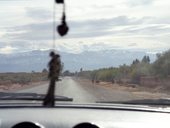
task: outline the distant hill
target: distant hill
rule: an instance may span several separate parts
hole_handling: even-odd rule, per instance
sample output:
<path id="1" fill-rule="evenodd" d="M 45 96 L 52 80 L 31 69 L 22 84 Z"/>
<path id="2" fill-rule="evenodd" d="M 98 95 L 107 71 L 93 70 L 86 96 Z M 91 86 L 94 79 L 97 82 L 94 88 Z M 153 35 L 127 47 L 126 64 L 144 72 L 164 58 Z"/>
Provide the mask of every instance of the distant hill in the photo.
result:
<path id="1" fill-rule="evenodd" d="M 118 50 L 104 50 L 102 51 L 83 51 L 85 52 L 75 54 L 75 53 L 60 52 L 62 59 L 64 63 L 64 70 L 77 71 L 79 71 L 81 67 L 85 70 L 89 70 L 101 68 L 106 67 L 118 67 L 119 65 L 126 64 L 131 64 L 134 59 L 138 58 L 139 60 L 143 58 L 144 55 L 149 55 L 152 63 L 156 58 L 155 54 L 152 54 L 138 51 Z M 48 60 L 49 62 L 50 57 L 48 56 L 50 51 L 44 51 L 36 50 L 34 51 L 26 52 L 22 53 L 10 54 L 0 54 L 0 72 L 26 72 L 37 71 L 41 71 L 45 68 L 47 68 Z"/>

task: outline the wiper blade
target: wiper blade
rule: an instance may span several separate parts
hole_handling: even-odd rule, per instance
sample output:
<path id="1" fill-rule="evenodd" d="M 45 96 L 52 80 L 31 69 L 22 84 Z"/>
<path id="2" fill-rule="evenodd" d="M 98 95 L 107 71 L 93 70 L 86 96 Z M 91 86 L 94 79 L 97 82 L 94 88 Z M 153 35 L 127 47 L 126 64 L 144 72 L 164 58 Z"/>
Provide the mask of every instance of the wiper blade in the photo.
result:
<path id="1" fill-rule="evenodd" d="M 45 97 L 45 94 L 30 93 L 12 93 L 0 92 L 0 100 L 32 100 L 39 101 L 43 101 Z M 55 101 L 74 101 L 72 100 L 74 99 L 70 98 L 63 96 L 57 96 L 57 94 L 54 98 Z"/>
<path id="2" fill-rule="evenodd" d="M 141 100 L 137 100 L 123 101 L 98 101 L 95 103 L 106 103 L 119 104 L 123 104 L 138 105 L 150 105 L 148 106 L 153 105 L 151 106 L 155 105 L 166 106 L 170 106 L 170 99 L 139 99 Z"/>

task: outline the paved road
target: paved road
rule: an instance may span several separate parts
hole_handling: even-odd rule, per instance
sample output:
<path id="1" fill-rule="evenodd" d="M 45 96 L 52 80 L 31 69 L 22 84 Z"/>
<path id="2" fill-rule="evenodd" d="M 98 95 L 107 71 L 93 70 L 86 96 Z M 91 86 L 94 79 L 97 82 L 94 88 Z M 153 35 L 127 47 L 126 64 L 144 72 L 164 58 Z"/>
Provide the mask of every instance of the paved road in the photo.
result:
<path id="1" fill-rule="evenodd" d="M 69 97 L 75 99 L 72 101 L 77 102 L 87 102 L 104 101 L 123 101 L 133 99 L 136 97 L 130 92 L 122 91 L 112 90 L 108 88 L 104 88 L 99 86 L 93 85 L 90 83 L 82 83 L 77 81 L 77 80 L 70 77 L 65 77 L 61 81 L 57 83 L 55 93 L 56 91 L 56 95 L 59 95 Z M 47 90 L 48 86 L 48 83 L 46 83 L 46 84 L 30 88 L 17 91 L 18 92 L 27 92 L 45 94 Z"/>

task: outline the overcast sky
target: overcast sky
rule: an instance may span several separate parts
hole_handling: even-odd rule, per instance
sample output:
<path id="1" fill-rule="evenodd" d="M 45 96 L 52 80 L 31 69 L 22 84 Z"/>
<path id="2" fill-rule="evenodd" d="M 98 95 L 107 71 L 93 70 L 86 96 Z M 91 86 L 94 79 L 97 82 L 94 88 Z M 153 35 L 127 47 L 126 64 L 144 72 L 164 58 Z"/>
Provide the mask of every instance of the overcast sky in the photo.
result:
<path id="1" fill-rule="evenodd" d="M 56 32 L 56 49 L 58 50 L 70 52 L 81 52 L 85 50 L 93 50 L 116 49 L 141 50 L 149 52 L 155 52 L 164 51 L 170 48 L 170 10 L 169 12 L 170 4 L 170 0 L 66 0 L 66 6 L 67 18 L 70 29 L 68 35 L 63 38 L 59 37 Z M 40 49 L 42 50 L 49 49 L 53 48 L 53 43 L 52 39 L 53 31 L 53 0 L 0 0 L 0 47 L 0 53 L 5 53 L 7 54 L 17 52 L 21 52 Z M 60 22 L 62 6 L 60 5 L 56 5 L 56 26 Z"/>

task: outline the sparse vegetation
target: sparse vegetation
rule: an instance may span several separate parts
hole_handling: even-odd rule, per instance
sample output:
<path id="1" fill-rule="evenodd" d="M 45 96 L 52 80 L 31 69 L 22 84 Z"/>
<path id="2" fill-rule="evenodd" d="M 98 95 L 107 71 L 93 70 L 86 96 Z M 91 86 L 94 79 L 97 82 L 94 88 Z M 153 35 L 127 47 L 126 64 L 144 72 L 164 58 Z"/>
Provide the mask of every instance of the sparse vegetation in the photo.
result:
<path id="1" fill-rule="evenodd" d="M 142 60 L 135 59 L 132 63 L 131 65 L 125 65 L 127 64 L 122 65 L 117 68 L 112 67 L 108 68 L 106 68 L 90 71 L 82 71 L 78 73 L 78 76 L 87 78 L 92 80 L 93 81 L 102 81 L 113 82 L 117 81 L 117 83 L 124 83 L 140 84 L 140 81 L 141 77 L 154 76 L 161 78 L 162 77 L 167 78 L 169 75 L 170 77 L 170 50 L 167 51 L 161 54 L 158 54 L 157 57 L 156 61 L 152 63 L 150 63 L 150 59 L 149 56 L 144 56 Z"/>
<path id="2" fill-rule="evenodd" d="M 34 72 L 30 73 L 0 73 L 0 85 L 7 85 L 18 84 L 25 85 L 23 84 L 28 84 L 32 82 L 46 81 L 48 79 L 47 77 L 48 73 L 46 72 L 39 73 L 37 72 Z"/>
<path id="3" fill-rule="evenodd" d="M 170 75 L 170 50 L 167 51 L 161 54 L 157 54 L 157 59 L 153 64 L 154 74 L 164 77 L 166 77 Z"/>

